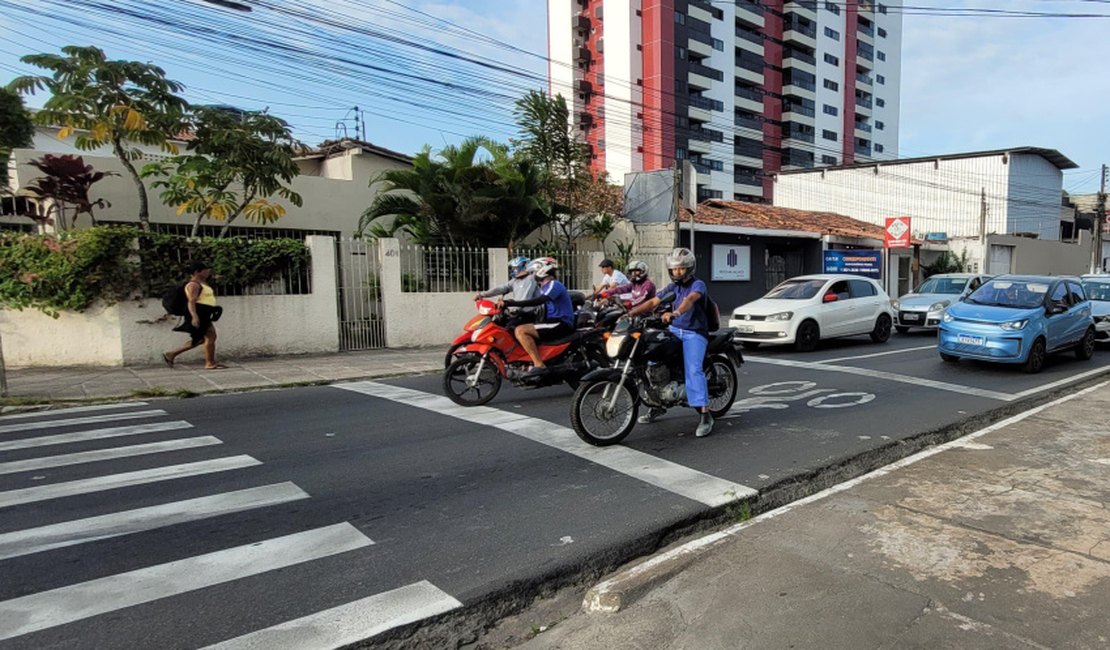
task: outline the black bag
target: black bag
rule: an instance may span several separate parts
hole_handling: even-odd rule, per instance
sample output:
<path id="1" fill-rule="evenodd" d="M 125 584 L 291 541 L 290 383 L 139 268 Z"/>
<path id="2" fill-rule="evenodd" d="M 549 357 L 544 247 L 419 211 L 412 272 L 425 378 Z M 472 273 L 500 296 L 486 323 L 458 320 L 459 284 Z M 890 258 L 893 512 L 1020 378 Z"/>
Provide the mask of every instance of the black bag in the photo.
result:
<path id="1" fill-rule="evenodd" d="M 166 290 L 162 297 L 162 304 L 166 312 L 171 315 L 180 316 L 186 315 L 188 311 L 188 300 L 185 293 L 186 282 Z"/>
<path id="2" fill-rule="evenodd" d="M 706 310 L 707 328 L 709 332 L 714 332 L 720 329 L 721 325 L 720 314 L 719 307 L 708 294 L 705 295 L 706 303 Z"/>

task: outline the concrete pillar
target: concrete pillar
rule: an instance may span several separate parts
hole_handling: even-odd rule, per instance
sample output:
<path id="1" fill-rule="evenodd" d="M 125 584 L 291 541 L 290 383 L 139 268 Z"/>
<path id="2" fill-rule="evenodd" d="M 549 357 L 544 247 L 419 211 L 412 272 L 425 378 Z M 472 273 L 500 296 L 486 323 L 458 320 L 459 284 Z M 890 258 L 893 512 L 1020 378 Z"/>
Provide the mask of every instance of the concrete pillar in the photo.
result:
<path id="1" fill-rule="evenodd" d="M 393 347 L 398 346 L 402 336 L 402 329 L 406 315 L 403 308 L 402 276 L 399 240 L 394 238 L 378 239 L 380 267 L 380 279 L 382 310 L 382 316 L 384 320 L 385 340 L 386 347 Z"/>
<path id="2" fill-rule="evenodd" d="M 319 307 L 314 310 L 320 320 L 330 320 L 329 327 L 320 327 L 313 335 L 318 336 L 326 336 L 318 342 L 329 351 L 339 351 L 339 298 L 337 271 L 335 239 L 330 236 L 311 235 L 306 237 L 305 244 L 309 251 L 311 262 L 311 282 L 312 302 Z"/>
<path id="3" fill-rule="evenodd" d="M 503 284 L 508 276 L 509 251 L 505 248 L 489 248 L 488 253 L 489 285 L 492 286 Z"/>

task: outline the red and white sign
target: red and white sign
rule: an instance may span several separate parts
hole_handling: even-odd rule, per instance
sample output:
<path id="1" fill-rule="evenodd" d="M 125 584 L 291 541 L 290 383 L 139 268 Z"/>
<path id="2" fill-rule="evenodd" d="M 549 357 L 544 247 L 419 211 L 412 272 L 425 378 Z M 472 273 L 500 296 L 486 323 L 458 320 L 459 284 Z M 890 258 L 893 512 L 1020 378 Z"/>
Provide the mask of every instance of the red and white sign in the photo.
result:
<path id="1" fill-rule="evenodd" d="M 894 217 L 886 219 L 886 226 L 884 232 L 884 243 L 886 248 L 905 248 L 910 246 L 910 217 Z"/>

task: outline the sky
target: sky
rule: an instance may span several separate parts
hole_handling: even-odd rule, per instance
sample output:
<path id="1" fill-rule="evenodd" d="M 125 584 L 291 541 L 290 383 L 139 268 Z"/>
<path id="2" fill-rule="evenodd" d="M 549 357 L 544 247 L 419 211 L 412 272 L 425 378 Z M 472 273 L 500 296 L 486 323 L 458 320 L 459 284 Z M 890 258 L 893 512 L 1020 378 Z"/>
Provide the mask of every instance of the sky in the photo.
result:
<path id="1" fill-rule="evenodd" d="M 411 155 L 427 144 L 436 149 L 475 134 L 504 141 L 515 134 L 511 101 L 529 90 L 546 88 L 546 2 L 539 0 L 242 0 L 256 9 L 249 13 L 236 12 L 195 0 L 0 0 L 0 84 L 38 69 L 18 61 L 22 55 L 57 51 L 65 44 L 97 44 L 112 58 L 154 62 L 187 87 L 183 94 L 190 102 L 228 104 L 251 110 L 266 109 L 291 123 L 298 138 L 307 144 L 356 133 L 353 106 L 362 108 L 363 139 Z M 1100 164 L 1110 163 L 1110 84 L 1106 83 L 1110 48 L 1110 0 L 1008 0 L 1003 5 L 989 0 L 916 0 L 912 6 L 949 9 L 994 8 L 1043 12 L 1106 14 L 1106 18 L 1010 18 L 909 13 L 903 16 L 902 82 L 899 156 L 911 157 L 1031 145 L 1057 149 L 1081 166 L 1065 173 L 1064 188 L 1073 193 L 1097 192 Z M 27 98 L 28 106 L 41 106 L 42 95 Z"/>

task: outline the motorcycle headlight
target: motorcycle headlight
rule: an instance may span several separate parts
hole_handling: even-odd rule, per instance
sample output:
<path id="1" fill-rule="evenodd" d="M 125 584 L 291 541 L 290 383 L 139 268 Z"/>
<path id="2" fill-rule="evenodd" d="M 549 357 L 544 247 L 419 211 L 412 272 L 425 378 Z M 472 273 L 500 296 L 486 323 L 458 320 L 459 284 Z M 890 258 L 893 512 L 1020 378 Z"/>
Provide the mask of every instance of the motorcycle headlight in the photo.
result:
<path id="1" fill-rule="evenodd" d="M 1018 320 L 1000 324 L 1000 328 L 1005 331 L 1019 331 L 1025 328 L 1029 321 L 1026 319 Z"/>
<path id="2" fill-rule="evenodd" d="M 789 321 L 793 316 L 793 312 L 786 311 L 788 312 L 781 312 L 769 315 L 766 318 L 767 321 Z"/>
<path id="3" fill-rule="evenodd" d="M 606 342 L 606 352 L 609 357 L 615 358 L 619 357 L 621 347 L 627 337 L 624 335 L 612 335 Z"/>
<path id="4" fill-rule="evenodd" d="M 942 321 L 946 323 L 950 323 L 956 319 L 947 312 L 945 312 L 942 317 Z"/>
<path id="5" fill-rule="evenodd" d="M 945 309 L 949 304 L 949 302 L 945 301 L 935 303 L 930 306 L 929 311 L 939 311 Z"/>

